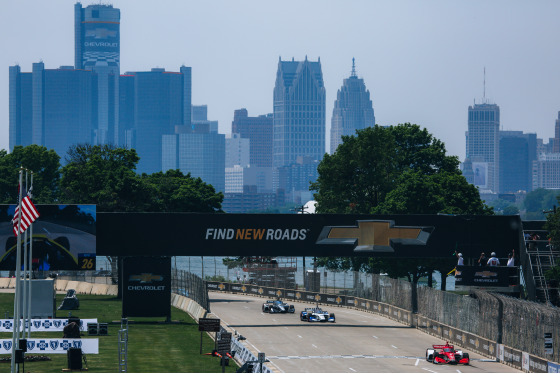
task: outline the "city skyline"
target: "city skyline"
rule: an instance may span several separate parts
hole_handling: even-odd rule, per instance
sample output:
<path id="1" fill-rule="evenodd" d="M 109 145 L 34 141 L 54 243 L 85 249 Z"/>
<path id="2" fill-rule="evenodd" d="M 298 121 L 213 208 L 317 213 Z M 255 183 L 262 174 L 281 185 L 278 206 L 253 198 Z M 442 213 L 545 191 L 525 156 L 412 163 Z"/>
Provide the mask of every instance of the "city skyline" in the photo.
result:
<path id="1" fill-rule="evenodd" d="M 550 1 L 539 2 L 538 6 L 520 1 L 424 2 L 369 2 L 355 1 L 348 3 L 308 1 L 302 4 L 290 1 L 283 2 L 280 9 L 256 1 L 203 3 L 166 2 L 157 7 L 147 1 L 111 1 L 111 5 L 121 10 L 121 71 L 148 71 L 155 66 L 176 72 L 181 65 L 192 67 L 192 105 L 208 105 L 208 117 L 219 122 L 219 133 L 229 134 L 235 109 L 246 108 L 253 117 L 273 112 L 272 97 L 278 60 L 321 60 L 326 94 L 326 145 L 329 152 L 331 116 L 337 91 L 350 73 L 354 56 L 358 77 L 363 79 L 374 103 L 376 122 L 381 125 L 394 125 L 405 122 L 417 123 L 445 143 L 448 153 L 464 160 L 468 105 L 481 102 L 483 95 L 483 69 L 486 68 L 486 98 L 501 107 L 501 129 L 535 133 L 546 142 L 554 135 L 554 126 L 560 110 L 560 71 L 555 64 L 559 54 L 554 50 L 560 38 L 555 29 L 555 15 L 560 8 L 560 4 Z M 0 78 L 0 149 L 8 149 L 8 67 L 18 63 L 23 71 L 31 71 L 31 63 L 43 61 L 47 70 L 74 62 L 74 1 L 45 2 L 25 0 L 5 2 L 0 21 L 3 72 Z M 84 7 L 97 2 L 82 1 Z"/>

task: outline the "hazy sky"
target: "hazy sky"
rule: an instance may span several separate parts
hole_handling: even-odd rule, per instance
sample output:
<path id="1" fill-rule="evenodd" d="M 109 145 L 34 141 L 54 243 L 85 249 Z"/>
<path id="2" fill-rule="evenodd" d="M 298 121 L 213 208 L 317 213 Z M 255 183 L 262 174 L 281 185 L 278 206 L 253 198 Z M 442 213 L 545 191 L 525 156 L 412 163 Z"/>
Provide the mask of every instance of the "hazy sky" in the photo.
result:
<path id="1" fill-rule="evenodd" d="M 560 110 L 560 36 L 558 25 L 560 1 L 471 0 L 467 1 L 406 1 L 402 0 L 332 1 L 326 0 L 240 1 L 234 0 L 174 1 L 114 0 L 111 4 L 121 10 L 121 73 L 161 67 L 176 72 L 182 64 L 193 67 L 193 105 L 207 104 L 209 120 L 219 120 L 220 133 L 230 133 L 234 109 L 247 108 L 250 116 L 272 113 L 273 90 L 279 58 L 316 61 L 320 56 L 327 95 L 327 135 L 337 91 L 350 74 L 352 57 L 356 58 L 357 72 L 370 91 L 377 124 L 388 125 L 409 122 L 425 127 L 435 136 L 445 142 L 448 153 L 464 159 L 468 105 L 481 102 L 483 94 L 483 70 L 486 66 L 486 98 L 501 107 L 501 128 L 535 133 L 546 142 L 554 135 L 554 125 Z M 4 0 L 0 19 L 0 149 L 8 149 L 8 67 L 18 63 L 24 72 L 31 72 L 33 62 L 43 61 L 46 68 L 57 68 L 61 65 L 74 65 L 74 0 Z M 84 7 L 97 2 L 82 1 Z"/>

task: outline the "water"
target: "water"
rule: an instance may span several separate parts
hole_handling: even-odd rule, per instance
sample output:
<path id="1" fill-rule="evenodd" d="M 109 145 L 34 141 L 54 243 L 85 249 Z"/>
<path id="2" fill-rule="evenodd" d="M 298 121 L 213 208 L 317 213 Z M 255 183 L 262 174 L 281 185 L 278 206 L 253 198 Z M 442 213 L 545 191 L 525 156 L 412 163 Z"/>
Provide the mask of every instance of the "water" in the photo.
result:
<path id="1" fill-rule="evenodd" d="M 246 273 L 240 268 L 228 269 L 223 263 L 224 257 L 195 257 L 177 256 L 172 258 L 172 266 L 180 270 L 188 271 L 202 277 L 202 263 L 204 266 L 204 277 L 221 277 L 231 281 L 236 281 L 238 276 L 241 281 Z M 325 277 L 325 269 L 319 266 L 318 270 L 321 274 L 321 283 L 327 287 L 346 288 L 352 287 L 353 281 L 353 272 L 337 272 L 327 271 L 327 276 Z M 297 284 L 303 286 L 303 257 L 297 257 L 296 262 L 297 270 L 295 279 Z M 447 277 L 446 284 L 447 290 L 455 290 L 455 277 Z M 313 257 L 305 257 L 305 269 L 309 270 L 313 269 Z M 437 284 L 437 289 L 441 288 L 441 276 L 439 272 L 434 272 L 433 279 Z M 363 278 L 366 275 L 362 274 Z M 326 277 L 326 286 L 325 282 Z"/>

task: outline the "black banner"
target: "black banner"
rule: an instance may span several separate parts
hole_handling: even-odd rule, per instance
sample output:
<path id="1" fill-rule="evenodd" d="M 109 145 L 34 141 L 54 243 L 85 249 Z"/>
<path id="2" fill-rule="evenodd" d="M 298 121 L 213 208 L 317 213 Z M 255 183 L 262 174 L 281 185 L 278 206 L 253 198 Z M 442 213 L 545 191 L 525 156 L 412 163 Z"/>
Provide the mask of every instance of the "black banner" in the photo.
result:
<path id="1" fill-rule="evenodd" d="M 462 252 L 465 258 L 478 258 L 480 252 L 488 248 L 503 254 L 520 248 L 521 232 L 521 222 L 519 216 L 454 216 L 432 215 L 353 215 L 331 214 L 211 214 L 184 213 L 98 213 L 98 255 L 137 256 L 149 256 L 156 253 L 167 256 L 330 256 L 370 256 L 423 258 L 452 256 L 455 248 Z M 178 232 L 182 235 L 161 235 L 166 232 Z"/>
<path id="2" fill-rule="evenodd" d="M 455 276 L 455 284 L 459 286 L 497 287 L 507 287 L 510 285 L 514 285 L 518 282 L 515 277 L 517 273 L 517 267 L 497 266 L 457 266 L 457 270 Z"/>
<path id="3" fill-rule="evenodd" d="M 127 257 L 123 259 L 122 294 L 122 313 L 123 317 L 155 317 L 164 316 L 170 319 L 171 313 L 171 257 Z"/>

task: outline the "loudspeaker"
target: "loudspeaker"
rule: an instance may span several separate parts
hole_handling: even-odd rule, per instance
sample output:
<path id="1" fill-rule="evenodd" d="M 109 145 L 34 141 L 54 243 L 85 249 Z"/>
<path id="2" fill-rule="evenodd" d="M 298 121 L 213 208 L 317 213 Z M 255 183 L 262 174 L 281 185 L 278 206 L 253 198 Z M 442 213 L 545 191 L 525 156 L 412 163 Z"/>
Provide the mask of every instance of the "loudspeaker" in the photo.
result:
<path id="1" fill-rule="evenodd" d="M 99 333 L 99 324 L 97 323 L 87 323 L 87 327 L 88 335 L 98 335 Z"/>
<path id="2" fill-rule="evenodd" d="M 18 348 L 24 352 L 27 352 L 27 339 L 19 339 L 18 344 Z"/>
<path id="3" fill-rule="evenodd" d="M 108 324 L 106 323 L 99 323 L 98 326 L 99 327 L 98 332 L 99 335 L 108 335 Z"/>
<path id="4" fill-rule="evenodd" d="M 82 352 L 81 348 L 69 348 L 67 352 L 68 365 L 68 369 L 73 370 L 81 370 L 82 368 Z"/>
<path id="5" fill-rule="evenodd" d="M 15 352 L 15 363 L 19 364 L 20 363 L 24 363 L 24 354 L 23 350 L 19 349 L 16 349 Z"/>

